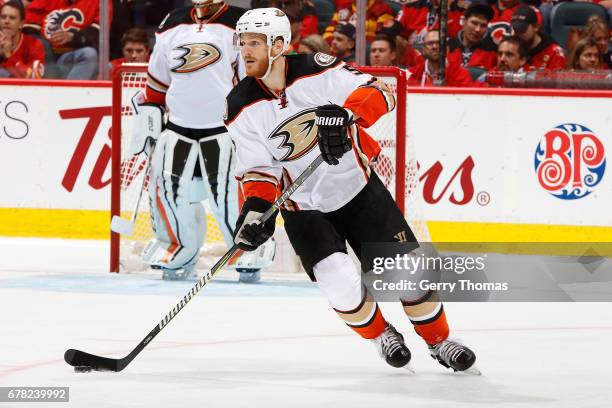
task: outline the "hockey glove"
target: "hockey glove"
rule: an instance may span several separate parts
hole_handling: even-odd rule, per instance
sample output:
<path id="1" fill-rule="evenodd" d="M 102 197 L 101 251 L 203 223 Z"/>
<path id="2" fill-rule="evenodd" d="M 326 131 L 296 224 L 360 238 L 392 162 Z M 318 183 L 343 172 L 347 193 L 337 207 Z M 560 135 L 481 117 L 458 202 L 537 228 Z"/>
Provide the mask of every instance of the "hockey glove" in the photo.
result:
<path id="1" fill-rule="evenodd" d="M 253 251 L 268 240 L 274 234 L 275 228 L 275 220 L 278 212 L 273 215 L 268 221 L 262 224 L 259 219 L 272 205 L 272 204 L 258 197 L 249 197 L 244 204 L 236 224 L 236 232 L 234 236 L 234 241 L 241 250 L 248 251 Z"/>
<path id="2" fill-rule="evenodd" d="M 318 128 L 318 144 L 324 161 L 331 165 L 335 165 L 339 164 L 339 159 L 352 148 L 351 141 L 347 132 L 347 127 L 353 123 L 353 118 L 351 112 L 337 105 L 331 104 L 318 107 L 315 112 L 316 117 L 315 122 Z"/>
<path id="3" fill-rule="evenodd" d="M 164 111 L 161 105 L 153 103 L 138 104 L 138 113 L 134 116 L 133 129 L 133 136 L 129 148 L 129 152 L 133 155 L 137 155 L 144 151 L 148 156 L 163 129 L 163 119 Z"/>

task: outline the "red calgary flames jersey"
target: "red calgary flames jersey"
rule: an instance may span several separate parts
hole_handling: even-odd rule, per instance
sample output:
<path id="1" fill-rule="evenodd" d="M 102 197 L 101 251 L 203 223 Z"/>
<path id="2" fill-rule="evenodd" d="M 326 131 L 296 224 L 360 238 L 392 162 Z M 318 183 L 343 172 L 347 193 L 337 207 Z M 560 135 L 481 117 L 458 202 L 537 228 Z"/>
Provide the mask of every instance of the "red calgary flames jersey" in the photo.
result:
<path id="1" fill-rule="evenodd" d="M 62 30 L 76 32 L 91 26 L 95 28 L 99 29 L 99 1 L 87 0 L 34 0 L 28 7 L 26 11 L 26 24 L 32 26 L 38 27 L 45 38 L 49 39 L 54 32 Z M 109 19 L 112 19 L 112 2 L 109 2 Z M 54 50 L 55 51 L 67 51 L 65 50 Z"/>
<path id="2" fill-rule="evenodd" d="M 563 50 L 559 45 L 555 43 L 548 37 L 544 37 L 539 45 L 533 49 L 529 51 L 528 61 L 526 65 L 528 70 L 554 70 L 563 69 L 566 64 L 566 58 Z"/>
<path id="3" fill-rule="evenodd" d="M 41 78 L 44 73 L 45 54 L 42 42 L 37 38 L 22 33 L 17 49 L 13 52 L 9 58 L 0 65 L 4 68 L 9 71 L 12 77 L 21 78 Z"/>
<path id="4" fill-rule="evenodd" d="M 435 28 L 439 28 L 439 19 L 429 0 L 416 0 L 404 5 L 395 19 L 400 22 L 404 28 L 404 36 L 409 40 L 411 44 L 421 44 L 426 33 L 430 30 Z M 461 29 L 463 10 L 458 8 L 455 4 L 449 6 L 447 24 L 447 36 L 453 39 Z"/>

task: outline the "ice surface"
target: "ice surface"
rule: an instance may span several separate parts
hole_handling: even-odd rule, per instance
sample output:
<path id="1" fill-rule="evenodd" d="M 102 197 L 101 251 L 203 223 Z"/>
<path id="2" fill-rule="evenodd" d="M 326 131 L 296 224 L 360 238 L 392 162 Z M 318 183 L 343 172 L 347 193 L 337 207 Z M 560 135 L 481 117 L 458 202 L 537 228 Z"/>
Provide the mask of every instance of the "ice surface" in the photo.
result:
<path id="1" fill-rule="evenodd" d="M 610 303 L 452 303 L 445 306 L 454 336 L 460 337 L 477 352 L 481 378 L 450 373 L 433 361 L 397 304 L 382 304 L 386 317 L 404 334 L 413 354 L 414 375 L 384 365 L 370 343 L 359 338 L 338 319 L 316 287 L 302 278 L 289 281 L 278 279 L 259 285 L 240 285 L 230 272 L 206 287 L 122 373 L 75 373 L 63 360 L 63 352 L 69 347 L 107 356 L 123 357 L 145 336 L 193 284 L 186 282 L 162 282 L 156 274 L 107 274 L 108 246 L 103 242 L 24 239 L 0 239 L 0 306 L 2 313 L 0 336 L 0 386 L 70 386 L 70 407 L 319 407 L 556 407 L 608 407 L 612 398 L 610 367 L 612 360 L 612 316 Z M 34 403 L 0 403 L 2 407 L 40 406 Z"/>

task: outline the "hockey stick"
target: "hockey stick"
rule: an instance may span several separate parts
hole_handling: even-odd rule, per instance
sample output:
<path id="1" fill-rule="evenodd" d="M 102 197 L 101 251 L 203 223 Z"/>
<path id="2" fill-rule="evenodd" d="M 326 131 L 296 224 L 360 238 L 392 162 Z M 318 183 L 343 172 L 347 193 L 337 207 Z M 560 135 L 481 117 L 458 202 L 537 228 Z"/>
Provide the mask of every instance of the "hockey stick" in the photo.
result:
<path id="1" fill-rule="evenodd" d="M 118 372 L 123 370 L 164 328 L 184 307 L 213 277 L 232 257 L 238 249 L 237 245 L 233 245 L 211 269 L 210 272 L 206 273 L 160 322 L 147 335 L 128 355 L 122 358 L 118 359 L 109 358 L 95 355 L 78 350 L 72 349 L 67 350 L 64 355 L 65 361 L 70 365 L 75 367 L 75 371 L 113 371 Z M 324 161 L 320 154 L 295 180 L 286 190 L 258 220 L 263 223 L 270 219 L 283 203 L 288 199 L 290 195 L 304 183 L 320 165 Z"/>

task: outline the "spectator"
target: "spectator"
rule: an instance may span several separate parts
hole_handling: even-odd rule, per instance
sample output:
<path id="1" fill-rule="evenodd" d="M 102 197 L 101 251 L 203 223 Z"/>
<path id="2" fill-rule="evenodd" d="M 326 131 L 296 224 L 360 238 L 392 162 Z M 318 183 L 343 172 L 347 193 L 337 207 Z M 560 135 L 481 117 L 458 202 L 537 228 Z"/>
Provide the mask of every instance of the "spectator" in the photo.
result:
<path id="1" fill-rule="evenodd" d="M 489 25 L 489 31 L 492 39 L 497 45 L 503 38 L 513 34 L 511 26 L 511 22 L 512 16 L 516 10 L 522 5 L 520 0 L 496 0 L 492 6 L 494 13 Z"/>
<path id="2" fill-rule="evenodd" d="M 388 66 L 396 66 L 396 45 L 394 40 L 383 34 L 378 34 L 371 43 L 369 57 L 371 66 L 381 67 Z"/>
<path id="3" fill-rule="evenodd" d="M 375 38 L 376 32 L 384 22 L 394 19 L 394 13 L 390 6 L 383 0 L 368 0 L 365 26 L 366 36 L 366 41 L 369 43 Z M 336 3 L 337 8 L 328 27 L 326 29 L 323 35 L 326 40 L 331 41 L 334 34 L 336 25 L 350 23 L 355 27 L 357 23 L 356 6 L 355 0 L 349 2 L 344 0 L 338 0 Z"/>
<path id="4" fill-rule="evenodd" d="M 497 47 L 488 35 L 488 24 L 493 16 L 493 10 L 489 5 L 475 3 L 469 6 L 464 15 L 464 22 L 463 29 L 458 33 L 457 37 L 450 40 L 450 50 L 449 59 L 453 59 L 463 67 L 478 67 L 487 70 L 493 69 L 496 65 L 497 61 Z"/>
<path id="5" fill-rule="evenodd" d="M 514 36 L 509 36 L 502 39 L 498 46 L 497 57 L 497 64 L 496 71 L 513 72 L 523 72 L 527 62 L 528 52 L 527 46 L 523 40 Z"/>
<path id="6" fill-rule="evenodd" d="M 423 44 L 423 54 L 424 60 L 417 65 L 409 69 L 408 84 L 415 86 L 431 86 L 437 76 L 440 64 L 440 47 L 439 45 L 440 37 L 438 29 L 427 32 L 425 36 Z M 445 82 L 447 86 L 462 87 L 469 87 L 475 85 L 469 72 L 459 64 L 448 59 L 445 69 Z"/>
<path id="7" fill-rule="evenodd" d="M 95 48 L 98 44 L 99 28 L 99 2 L 92 0 L 33 0 L 26 10 L 26 23 L 24 27 L 28 27 L 41 33 L 43 37 L 50 41 L 55 55 L 60 76 L 70 79 L 96 79 L 98 68 L 98 55 Z M 112 7 L 109 3 L 109 12 L 112 20 Z"/>
<path id="8" fill-rule="evenodd" d="M 297 39 L 305 38 L 310 35 L 318 34 L 318 19 L 314 5 L 314 4 L 307 0 L 285 0 L 281 9 L 286 13 L 290 21 L 292 30 L 292 40 L 293 42 L 294 32 Z"/>
<path id="9" fill-rule="evenodd" d="M 355 27 L 349 23 L 337 24 L 333 33 L 331 44 L 331 51 L 334 56 L 352 65 L 355 63 L 355 54 L 354 50 L 355 46 Z"/>
<path id="10" fill-rule="evenodd" d="M 111 61 L 109 65 L 111 72 L 118 68 L 122 63 L 145 63 L 149 61 L 150 47 L 147 32 L 139 28 L 132 28 L 125 32 L 121 39 L 121 46 L 123 57 Z"/>
<path id="11" fill-rule="evenodd" d="M 600 53 L 601 53 L 603 62 L 601 68 L 604 69 L 612 69 L 612 54 L 609 50 L 609 44 L 610 36 L 609 27 L 606 21 L 602 19 L 599 16 L 595 15 L 590 17 L 583 31 L 582 35 L 586 37 L 591 37 L 597 44 Z"/>
<path id="12" fill-rule="evenodd" d="M 301 40 L 299 49 L 300 53 L 311 54 L 321 52 L 326 54 L 330 54 L 330 50 L 329 46 L 325 40 L 322 36 L 317 34 L 312 34 Z"/>
<path id="13" fill-rule="evenodd" d="M 504 22 L 510 23 L 513 15 L 517 8 L 519 8 L 522 4 L 521 0 L 496 0 L 492 6 L 494 14 L 491 22 L 506 21 Z"/>
<path id="14" fill-rule="evenodd" d="M 403 5 L 396 18 L 402 25 L 404 29 L 403 36 L 408 39 L 409 43 L 415 47 L 420 47 L 427 32 L 435 28 L 439 28 L 439 23 L 438 12 L 440 5 L 440 0 L 417 0 L 410 3 Z M 453 39 L 461 29 L 461 21 L 463 13 L 463 9 L 459 8 L 454 0 L 448 0 L 447 36 Z"/>
<path id="15" fill-rule="evenodd" d="M 35 78 L 41 78 L 44 74 L 45 51 L 42 42 L 38 39 L 32 36 L 22 33 L 25 15 L 24 9 L 20 3 L 14 0 L 12 0 L 3 4 L 0 8 L 0 77 Z"/>
<path id="16" fill-rule="evenodd" d="M 575 48 L 570 57 L 570 60 L 568 64 L 568 68 L 577 71 L 591 71 L 600 69 L 602 64 L 602 57 L 596 41 L 589 36 L 578 41 Z"/>
<path id="17" fill-rule="evenodd" d="M 608 20 L 611 21 L 612 21 L 612 0 L 595 0 L 597 1 L 593 1 L 604 7 L 607 10 L 608 14 Z"/>
<path id="18" fill-rule="evenodd" d="M 563 49 L 557 44 L 547 35 L 540 31 L 542 20 L 538 10 L 530 6 L 520 6 L 514 13 L 512 17 L 512 27 L 517 36 L 526 42 L 528 49 L 528 59 L 527 64 L 529 70 L 552 70 L 563 69 L 566 64 L 566 58 Z"/>
<path id="19" fill-rule="evenodd" d="M 385 35 L 395 41 L 396 46 L 397 62 L 399 66 L 406 67 L 411 67 L 416 65 L 423 60 L 421 53 L 416 50 L 402 34 L 404 30 L 403 26 L 396 20 L 391 20 L 383 23 L 383 25 L 377 33 Z"/>

